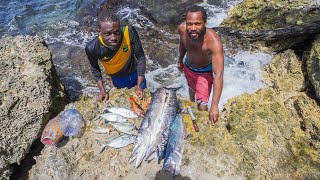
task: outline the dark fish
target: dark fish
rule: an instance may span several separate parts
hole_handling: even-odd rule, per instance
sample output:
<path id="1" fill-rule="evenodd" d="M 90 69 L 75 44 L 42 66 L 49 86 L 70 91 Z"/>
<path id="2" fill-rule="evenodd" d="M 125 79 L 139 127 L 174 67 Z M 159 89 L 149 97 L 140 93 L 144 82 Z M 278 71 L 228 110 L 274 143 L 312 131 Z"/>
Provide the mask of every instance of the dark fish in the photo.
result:
<path id="1" fill-rule="evenodd" d="M 183 152 L 186 134 L 186 130 L 184 124 L 181 113 L 178 113 L 175 119 L 172 123 L 170 128 L 170 132 L 168 142 L 166 149 L 164 162 L 163 167 L 164 170 L 169 171 L 172 176 L 175 176 L 180 174 L 180 169 Z"/>

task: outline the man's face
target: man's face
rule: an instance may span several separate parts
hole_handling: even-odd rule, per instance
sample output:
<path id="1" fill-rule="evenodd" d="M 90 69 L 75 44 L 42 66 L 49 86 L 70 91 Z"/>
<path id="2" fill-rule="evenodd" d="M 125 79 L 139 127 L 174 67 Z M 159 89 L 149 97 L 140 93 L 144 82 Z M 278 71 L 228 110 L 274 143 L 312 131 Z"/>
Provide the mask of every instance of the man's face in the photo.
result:
<path id="1" fill-rule="evenodd" d="M 202 12 L 189 12 L 187 13 L 186 22 L 186 30 L 190 39 L 194 41 L 201 39 L 205 34 L 206 30 L 205 23 L 204 21 Z"/>
<path id="2" fill-rule="evenodd" d="M 105 44 L 111 49 L 115 49 L 118 45 L 120 41 L 121 35 L 120 23 L 119 21 L 115 22 L 108 21 L 106 22 L 100 22 L 99 32 Z"/>

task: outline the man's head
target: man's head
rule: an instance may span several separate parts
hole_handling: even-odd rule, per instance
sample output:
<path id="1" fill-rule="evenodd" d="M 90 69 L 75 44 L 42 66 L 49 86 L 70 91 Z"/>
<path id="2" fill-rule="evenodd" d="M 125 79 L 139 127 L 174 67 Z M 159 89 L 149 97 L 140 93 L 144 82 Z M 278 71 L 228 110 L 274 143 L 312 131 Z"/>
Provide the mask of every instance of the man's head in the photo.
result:
<path id="1" fill-rule="evenodd" d="M 118 17 L 111 11 L 110 10 L 108 11 L 103 11 L 100 13 L 98 18 L 99 24 L 98 28 L 100 36 L 101 36 L 105 44 L 111 49 L 115 49 L 118 45 L 120 41 L 121 37 L 120 21 Z"/>
<path id="2" fill-rule="evenodd" d="M 192 5 L 186 12 L 186 30 L 190 39 L 194 41 L 202 39 L 204 37 L 206 30 L 207 14 L 204 8 L 196 5 Z"/>

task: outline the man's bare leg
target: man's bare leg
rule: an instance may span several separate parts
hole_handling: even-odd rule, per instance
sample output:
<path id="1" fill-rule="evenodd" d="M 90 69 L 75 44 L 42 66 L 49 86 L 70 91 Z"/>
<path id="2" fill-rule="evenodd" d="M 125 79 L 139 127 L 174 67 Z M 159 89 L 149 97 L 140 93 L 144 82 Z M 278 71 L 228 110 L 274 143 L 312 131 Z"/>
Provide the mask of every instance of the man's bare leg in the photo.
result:
<path id="1" fill-rule="evenodd" d="M 189 89 L 189 98 L 191 102 L 195 102 L 195 93 L 190 87 Z"/>

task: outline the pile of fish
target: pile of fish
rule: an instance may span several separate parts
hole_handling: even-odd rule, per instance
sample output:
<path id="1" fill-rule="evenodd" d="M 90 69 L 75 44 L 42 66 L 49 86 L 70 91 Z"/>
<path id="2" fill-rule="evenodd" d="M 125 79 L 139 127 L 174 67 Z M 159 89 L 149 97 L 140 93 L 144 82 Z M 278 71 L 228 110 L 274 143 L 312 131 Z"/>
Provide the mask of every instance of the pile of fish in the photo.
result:
<path id="1" fill-rule="evenodd" d="M 125 135 L 120 136 L 113 139 L 107 144 L 97 140 L 97 141 L 101 146 L 101 148 L 99 152 L 100 153 L 107 147 L 117 148 L 121 148 L 133 143 L 135 141 L 137 133 L 136 127 L 132 124 L 128 122 L 128 119 L 137 118 L 139 117 L 135 112 L 129 109 L 122 108 L 116 107 L 112 107 L 106 109 L 104 114 L 99 115 L 104 119 L 107 124 L 110 124 L 118 131 L 125 134 Z M 111 131 L 109 128 L 97 128 L 92 130 L 93 132 L 98 133 L 107 133 Z"/>
<path id="2" fill-rule="evenodd" d="M 186 133 L 183 120 L 182 121 L 181 106 L 176 95 L 176 89 L 170 89 L 160 88 L 152 95 L 152 99 L 138 131 L 137 137 L 135 140 L 131 155 L 129 161 L 130 163 L 136 160 L 135 167 L 139 167 L 143 160 L 150 161 L 156 157 L 159 162 L 164 159 L 163 169 L 169 171 L 172 175 L 176 175 L 180 174 L 180 168 L 184 145 Z"/>

